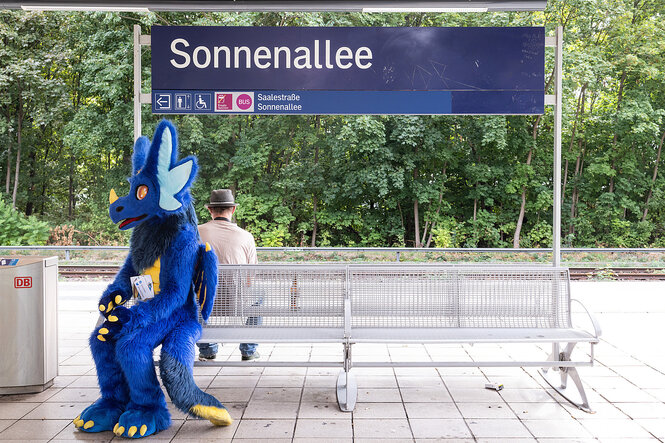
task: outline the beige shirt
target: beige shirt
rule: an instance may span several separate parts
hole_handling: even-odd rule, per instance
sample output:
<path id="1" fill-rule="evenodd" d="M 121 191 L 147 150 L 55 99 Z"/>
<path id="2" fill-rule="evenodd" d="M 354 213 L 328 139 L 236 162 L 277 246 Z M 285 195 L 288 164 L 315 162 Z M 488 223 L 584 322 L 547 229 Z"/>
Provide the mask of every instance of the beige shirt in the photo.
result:
<path id="1" fill-rule="evenodd" d="M 220 264 L 258 264 L 254 238 L 251 233 L 244 230 L 233 223 L 222 220 L 213 220 L 198 226 L 202 242 L 208 242 L 216 253 Z"/>

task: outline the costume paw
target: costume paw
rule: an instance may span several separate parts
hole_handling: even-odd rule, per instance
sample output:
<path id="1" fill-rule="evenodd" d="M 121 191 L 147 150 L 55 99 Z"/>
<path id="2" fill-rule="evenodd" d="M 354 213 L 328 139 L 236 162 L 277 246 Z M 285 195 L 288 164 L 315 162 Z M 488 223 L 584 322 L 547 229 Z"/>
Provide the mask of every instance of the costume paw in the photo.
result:
<path id="1" fill-rule="evenodd" d="M 102 314 L 106 317 L 108 317 L 116 307 L 122 305 L 128 301 L 130 297 L 126 294 L 124 294 L 120 291 L 113 291 L 109 294 L 105 295 L 101 297 L 99 304 L 99 309 Z"/>
<path id="2" fill-rule="evenodd" d="M 115 424 L 123 412 L 123 408 L 113 401 L 101 398 L 88 407 L 78 416 L 73 421 L 74 425 L 79 429 L 85 432 L 99 432 L 112 430 Z"/>
<path id="3" fill-rule="evenodd" d="M 167 428 L 170 424 L 169 412 L 165 409 L 160 408 L 156 410 L 144 410 L 132 409 L 128 410 L 121 415 L 117 423 L 113 428 L 114 435 L 132 438 L 139 438 L 148 436 Z"/>
<path id="4" fill-rule="evenodd" d="M 118 332 L 120 332 L 122 325 L 118 323 L 111 322 L 107 319 L 97 331 L 97 339 L 101 341 L 106 341 L 113 340 Z"/>
<path id="5" fill-rule="evenodd" d="M 199 405 L 195 405 L 189 410 L 192 414 L 198 417 L 210 420 L 211 423 L 217 426 L 227 426 L 232 424 L 233 420 L 230 416 L 227 409 L 223 407 L 209 406 Z"/>
<path id="6" fill-rule="evenodd" d="M 107 321 L 113 323 L 124 325 L 131 321 L 132 313 L 130 310 L 122 306 L 117 306 L 113 311 L 107 318 Z"/>

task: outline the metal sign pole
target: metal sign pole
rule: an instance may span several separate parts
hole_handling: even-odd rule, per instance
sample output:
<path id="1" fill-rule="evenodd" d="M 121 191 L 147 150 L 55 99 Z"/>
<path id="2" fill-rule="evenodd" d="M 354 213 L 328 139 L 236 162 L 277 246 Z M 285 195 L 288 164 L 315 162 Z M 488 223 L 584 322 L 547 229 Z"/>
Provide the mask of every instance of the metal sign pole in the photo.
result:
<path id="1" fill-rule="evenodd" d="M 556 30 L 556 37 L 555 57 L 556 61 L 555 80 L 555 101 L 554 114 L 554 164 L 553 168 L 554 172 L 553 177 L 553 266 L 556 267 L 560 266 L 561 260 L 561 162 L 562 158 L 561 149 L 562 115 L 562 76 L 563 34 L 563 28 L 559 25 Z"/>
<path id="2" fill-rule="evenodd" d="M 141 33 L 141 29 L 140 25 L 134 25 L 133 30 L 133 44 L 134 42 L 133 51 L 134 73 L 134 142 L 141 136 L 141 102 L 140 98 L 141 90 L 141 46 L 140 41 Z"/>
<path id="3" fill-rule="evenodd" d="M 142 35 L 140 25 L 134 25 L 134 44 L 133 48 L 134 76 L 134 142 L 142 135 L 142 127 L 141 104 L 151 104 L 151 94 L 148 93 L 144 94 L 141 92 L 142 86 L 142 80 L 141 75 L 142 71 L 141 50 L 142 46 L 151 46 L 151 35 Z"/>
<path id="4" fill-rule="evenodd" d="M 545 37 L 545 46 L 555 48 L 555 72 L 554 95 L 545 95 L 545 105 L 554 105 L 554 140 L 553 163 L 553 243 L 552 248 L 553 254 L 552 259 L 554 268 L 560 266 L 561 260 L 561 139 L 562 117 L 562 77 L 563 35 L 563 29 L 560 25 L 556 29 L 555 37 Z"/>
<path id="5" fill-rule="evenodd" d="M 562 76 L 563 30 L 561 26 L 557 26 L 555 36 L 555 91 L 554 114 L 554 138 L 553 171 L 553 252 L 552 260 L 554 268 L 559 267 L 561 262 L 561 146 L 562 110 Z M 559 285 L 553 284 L 553 308 L 554 312 L 558 312 L 559 308 Z M 552 359 L 555 361 L 563 360 L 560 353 L 559 343 L 552 343 Z"/>

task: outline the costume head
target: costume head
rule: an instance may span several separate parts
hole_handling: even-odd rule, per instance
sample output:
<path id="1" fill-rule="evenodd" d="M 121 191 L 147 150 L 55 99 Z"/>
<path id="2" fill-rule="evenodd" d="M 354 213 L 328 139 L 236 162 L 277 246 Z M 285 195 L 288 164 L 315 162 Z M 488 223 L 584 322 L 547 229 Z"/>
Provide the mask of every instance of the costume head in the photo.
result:
<path id="1" fill-rule="evenodd" d="M 152 142 L 145 135 L 136 140 L 132 159 L 133 167 L 133 175 L 128 180 L 130 184 L 130 191 L 127 196 L 118 197 L 112 188 L 110 195 L 110 203 L 109 214 L 114 223 L 120 223 L 119 228 L 123 230 L 132 228 L 153 217 L 163 218 L 185 210 L 191 203 L 189 189 L 196 175 L 197 167 L 195 158 L 191 156 L 177 162 L 177 137 L 175 128 L 168 120 L 162 120 L 157 127 Z"/>

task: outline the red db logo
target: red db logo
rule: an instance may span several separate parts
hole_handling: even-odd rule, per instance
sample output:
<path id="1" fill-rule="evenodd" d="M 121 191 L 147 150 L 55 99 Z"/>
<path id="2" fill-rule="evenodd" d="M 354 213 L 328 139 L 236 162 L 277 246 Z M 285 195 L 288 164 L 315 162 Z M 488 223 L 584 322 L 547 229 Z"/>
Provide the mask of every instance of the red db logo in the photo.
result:
<path id="1" fill-rule="evenodd" d="M 14 288 L 31 288 L 32 286 L 32 277 L 15 277 L 14 280 Z"/>

